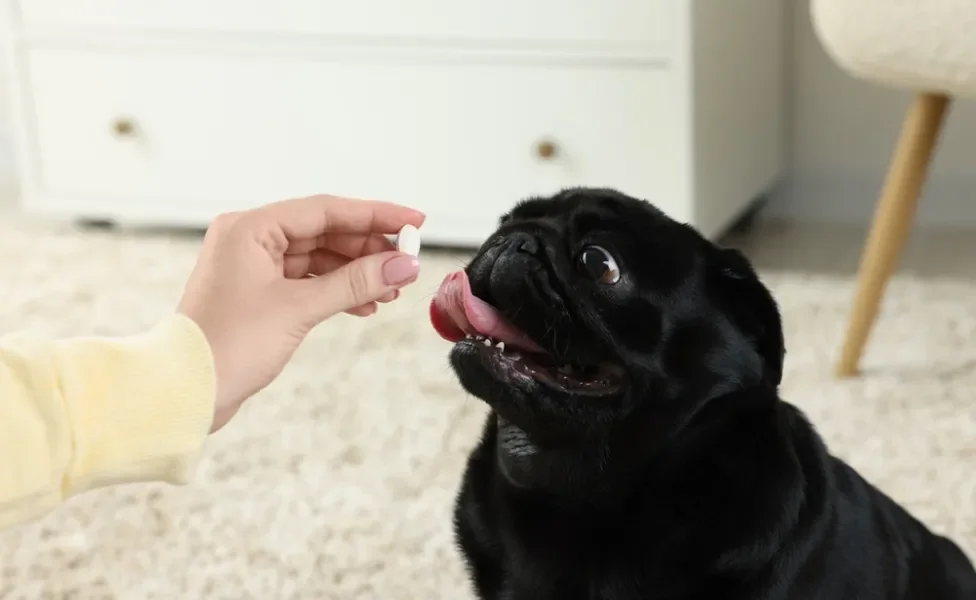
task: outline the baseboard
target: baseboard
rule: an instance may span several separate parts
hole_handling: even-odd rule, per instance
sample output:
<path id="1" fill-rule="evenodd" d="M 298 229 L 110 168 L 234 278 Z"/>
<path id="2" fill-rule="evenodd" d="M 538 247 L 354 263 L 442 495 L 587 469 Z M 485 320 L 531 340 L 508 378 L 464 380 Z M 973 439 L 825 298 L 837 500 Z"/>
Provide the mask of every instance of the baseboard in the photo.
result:
<path id="1" fill-rule="evenodd" d="M 771 192 L 764 216 L 769 218 L 800 222 L 851 224 L 865 224 L 870 221 L 884 177 L 884 173 L 868 174 L 830 173 L 826 174 L 801 174 L 787 177 Z M 976 228 L 976 176 L 963 177 L 937 176 L 928 181 L 920 199 L 915 224 L 919 226 L 963 228 Z"/>

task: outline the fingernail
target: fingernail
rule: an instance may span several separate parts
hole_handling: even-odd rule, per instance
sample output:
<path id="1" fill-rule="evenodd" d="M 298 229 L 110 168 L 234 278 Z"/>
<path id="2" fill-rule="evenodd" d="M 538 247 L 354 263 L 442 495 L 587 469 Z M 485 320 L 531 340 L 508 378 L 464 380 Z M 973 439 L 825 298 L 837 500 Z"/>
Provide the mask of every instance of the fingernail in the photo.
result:
<path id="1" fill-rule="evenodd" d="M 415 257 L 408 255 L 400 255 L 389 260 L 384 264 L 382 269 L 385 282 L 388 285 L 398 285 L 406 282 L 416 277 L 419 272 L 419 262 Z"/>

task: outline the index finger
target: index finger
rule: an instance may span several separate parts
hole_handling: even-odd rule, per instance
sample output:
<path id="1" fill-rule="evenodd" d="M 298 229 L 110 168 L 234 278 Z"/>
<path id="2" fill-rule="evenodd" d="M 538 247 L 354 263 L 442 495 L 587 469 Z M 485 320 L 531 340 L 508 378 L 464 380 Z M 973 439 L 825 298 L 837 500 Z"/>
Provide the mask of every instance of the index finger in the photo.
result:
<path id="1" fill-rule="evenodd" d="M 326 233 L 395 234 L 407 223 L 419 228 L 425 220 L 425 215 L 420 211 L 393 203 L 323 195 L 281 201 L 260 208 L 279 226 L 290 240 L 316 237 Z"/>

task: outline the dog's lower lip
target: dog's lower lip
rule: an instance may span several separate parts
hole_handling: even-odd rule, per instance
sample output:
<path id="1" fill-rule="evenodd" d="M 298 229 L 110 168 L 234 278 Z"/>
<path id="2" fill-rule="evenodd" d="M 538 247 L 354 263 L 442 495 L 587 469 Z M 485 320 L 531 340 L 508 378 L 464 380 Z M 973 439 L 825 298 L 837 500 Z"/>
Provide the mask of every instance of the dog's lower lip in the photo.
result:
<path id="1" fill-rule="evenodd" d="M 616 365 L 606 364 L 587 368 L 554 364 L 550 355 L 524 352 L 517 348 L 506 348 L 504 342 L 496 342 L 482 336 L 469 334 L 464 340 L 457 342 L 458 345 L 466 345 L 480 353 L 488 353 L 486 357 L 493 362 L 492 366 L 508 372 L 508 374 L 534 380 L 564 393 L 594 396 L 603 396 L 619 392 L 623 378 L 623 369 Z"/>

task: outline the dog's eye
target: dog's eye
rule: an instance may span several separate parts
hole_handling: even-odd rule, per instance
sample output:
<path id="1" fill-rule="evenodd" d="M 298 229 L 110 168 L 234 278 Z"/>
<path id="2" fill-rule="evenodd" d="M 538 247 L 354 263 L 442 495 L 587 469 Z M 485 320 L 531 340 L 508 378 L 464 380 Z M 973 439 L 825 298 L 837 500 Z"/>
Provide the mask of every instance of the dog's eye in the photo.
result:
<path id="1" fill-rule="evenodd" d="M 621 276 L 619 267 L 611 254 L 606 250 L 599 246 L 588 246 L 579 254 L 579 261 L 583 272 L 594 280 L 602 284 L 611 285 L 617 283 Z"/>

